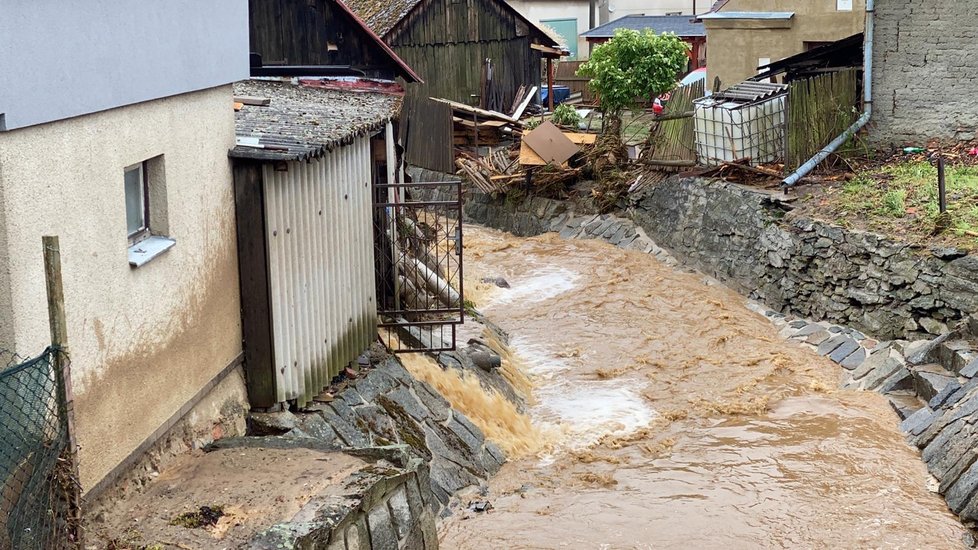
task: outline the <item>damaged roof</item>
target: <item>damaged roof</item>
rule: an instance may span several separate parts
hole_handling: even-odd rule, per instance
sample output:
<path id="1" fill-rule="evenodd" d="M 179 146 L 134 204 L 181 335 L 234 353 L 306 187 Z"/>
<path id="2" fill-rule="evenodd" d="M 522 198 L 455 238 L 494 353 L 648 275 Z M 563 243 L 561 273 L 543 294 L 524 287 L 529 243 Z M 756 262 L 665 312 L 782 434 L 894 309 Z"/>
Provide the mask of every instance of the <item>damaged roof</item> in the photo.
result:
<path id="1" fill-rule="evenodd" d="M 249 80 L 234 83 L 234 95 L 271 99 L 267 106 L 244 105 L 235 114 L 237 144 L 229 153 L 231 157 L 265 160 L 307 160 L 319 157 L 360 137 L 382 129 L 388 121 L 397 117 L 402 97 L 389 94 L 340 90 L 294 84 L 290 82 L 259 80 Z"/>
<path id="2" fill-rule="evenodd" d="M 705 36 L 705 28 L 703 24 L 698 22 L 693 22 L 693 15 L 675 15 L 653 16 L 629 15 L 597 27 L 580 35 L 586 38 L 612 38 L 617 29 L 627 29 L 639 31 L 650 30 L 658 34 L 671 32 L 681 37 L 694 37 Z"/>
<path id="3" fill-rule="evenodd" d="M 422 1 L 420 0 L 346 0 L 346 5 L 380 37 L 386 36 L 394 27 L 400 21 Z"/>

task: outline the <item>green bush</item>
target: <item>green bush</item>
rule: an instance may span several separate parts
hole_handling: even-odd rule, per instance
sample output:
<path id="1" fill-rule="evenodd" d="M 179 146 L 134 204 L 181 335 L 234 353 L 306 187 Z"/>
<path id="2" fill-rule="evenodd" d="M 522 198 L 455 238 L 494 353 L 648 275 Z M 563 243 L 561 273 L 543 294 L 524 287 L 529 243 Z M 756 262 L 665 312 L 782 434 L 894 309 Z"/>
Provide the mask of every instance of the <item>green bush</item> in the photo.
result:
<path id="1" fill-rule="evenodd" d="M 579 124 L 583 119 L 578 113 L 575 108 L 567 104 L 562 104 L 555 108 L 551 117 L 552 122 L 557 125 L 566 126 L 577 128 Z"/>

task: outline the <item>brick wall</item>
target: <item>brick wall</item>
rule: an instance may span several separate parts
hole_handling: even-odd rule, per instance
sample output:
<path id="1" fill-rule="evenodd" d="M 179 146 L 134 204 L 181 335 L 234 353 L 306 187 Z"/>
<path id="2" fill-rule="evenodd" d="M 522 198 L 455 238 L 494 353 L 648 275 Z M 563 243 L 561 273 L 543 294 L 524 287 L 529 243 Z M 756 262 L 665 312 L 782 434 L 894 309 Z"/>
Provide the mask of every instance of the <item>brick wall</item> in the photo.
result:
<path id="1" fill-rule="evenodd" d="M 973 3 L 959 0 L 876 0 L 876 32 L 874 52 L 874 110 L 871 138 L 878 145 L 922 143 L 931 138 L 946 140 L 974 140 L 978 131 L 978 101 L 973 94 L 978 76 L 978 28 L 975 24 L 975 7 Z"/>

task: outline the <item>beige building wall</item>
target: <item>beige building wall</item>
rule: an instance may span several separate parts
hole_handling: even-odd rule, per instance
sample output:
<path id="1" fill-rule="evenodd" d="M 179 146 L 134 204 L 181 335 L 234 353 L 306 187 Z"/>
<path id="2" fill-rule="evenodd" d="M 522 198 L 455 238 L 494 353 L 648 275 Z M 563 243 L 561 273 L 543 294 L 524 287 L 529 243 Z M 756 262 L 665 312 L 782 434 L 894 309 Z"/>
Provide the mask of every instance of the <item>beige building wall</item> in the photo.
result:
<path id="1" fill-rule="evenodd" d="M 38 354 L 49 342 L 41 245 L 41 235 L 59 235 L 75 399 L 75 421 L 83 489 L 90 489 L 176 413 L 242 352 L 233 201 L 228 150 L 235 144 L 231 85 L 227 85 L 37 126 L 0 133 L 1 210 L 6 214 L 0 237 L 6 236 L 6 251 L 0 262 L 0 274 L 9 269 L 9 305 L 0 298 L 0 316 L 11 329 L 13 347 L 22 355 Z M 127 232 L 123 173 L 125 167 L 163 154 L 169 235 L 177 245 L 140 268 L 131 268 L 127 260 Z"/>
<path id="2" fill-rule="evenodd" d="M 705 19 L 708 49 L 707 58 L 708 86 L 712 86 L 715 77 L 719 76 L 723 89 L 757 74 L 757 67 L 760 59 L 779 60 L 805 51 L 807 42 L 829 42 L 841 39 L 863 31 L 865 19 L 865 0 L 851 0 L 852 11 L 839 11 L 840 0 L 731 0 L 722 8 L 721 13 L 738 12 L 795 12 L 791 20 L 774 21 L 753 19 L 721 20 Z"/>

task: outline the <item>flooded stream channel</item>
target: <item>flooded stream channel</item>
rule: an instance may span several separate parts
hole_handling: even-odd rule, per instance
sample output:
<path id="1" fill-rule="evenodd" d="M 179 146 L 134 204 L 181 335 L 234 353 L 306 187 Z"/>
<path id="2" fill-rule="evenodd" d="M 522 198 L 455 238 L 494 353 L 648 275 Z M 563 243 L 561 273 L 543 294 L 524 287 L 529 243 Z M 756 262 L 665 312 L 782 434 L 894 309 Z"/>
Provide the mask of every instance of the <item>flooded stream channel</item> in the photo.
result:
<path id="1" fill-rule="evenodd" d="M 467 282 L 486 277 L 505 277 L 511 289 L 468 284 L 469 295 L 484 314 L 509 333 L 514 360 L 529 374 L 532 390 L 528 412 L 536 441 L 521 457 L 513 458 L 491 482 L 488 513 L 458 512 L 441 523 L 442 548 L 960 548 L 963 529 L 939 496 L 927 490 L 929 477 L 915 450 L 905 444 L 895 416 L 882 396 L 838 390 L 839 367 L 796 344 L 784 342 L 766 319 L 747 309 L 745 298 L 696 274 L 681 272 L 639 252 L 625 251 L 597 241 L 562 240 L 553 235 L 524 239 L 470 225 L 466 230 Z"/>

